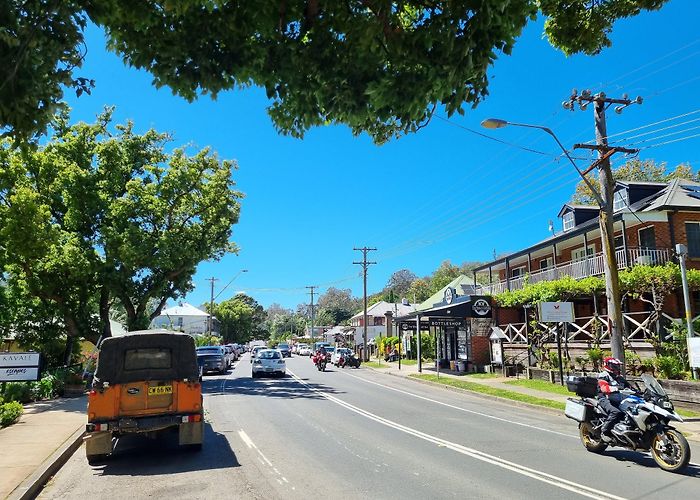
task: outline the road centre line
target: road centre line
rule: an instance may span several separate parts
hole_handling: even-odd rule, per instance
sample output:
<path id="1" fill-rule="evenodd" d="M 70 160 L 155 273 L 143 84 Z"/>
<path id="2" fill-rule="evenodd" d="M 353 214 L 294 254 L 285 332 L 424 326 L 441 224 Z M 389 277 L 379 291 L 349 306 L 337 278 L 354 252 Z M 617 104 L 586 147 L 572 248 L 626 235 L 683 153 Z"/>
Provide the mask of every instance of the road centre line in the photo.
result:
<path id="1" fill-rule="evenodd" d="M 413 436 L 449 449 L 470 457 L 551 485 L 589 498 L 615 500 L 622 500 L 622 497 L 608 493 L 534 469 L 461 445 L 433 436 L 384 418 L 355 406 L 327 393 L 313 387 L 292 372 L 287 370 L 295 381 L 328 400 L 364 417 L 386 426 Z"/>
<path id="2" fill-rule="evenodd" d="M 347 376 L 355 378 L 362 381 L 416 398 L 454 409 L 464 412 L 492 419 L 503 422 L 528 428 L 540 431 L 576 439 L 580 439 L 578 435 L 568 434 L 512 420 L 468 409 L 415 394 L 411 392 L 389 386 L 354 375 L 345 372 L 341 372 Z"/>

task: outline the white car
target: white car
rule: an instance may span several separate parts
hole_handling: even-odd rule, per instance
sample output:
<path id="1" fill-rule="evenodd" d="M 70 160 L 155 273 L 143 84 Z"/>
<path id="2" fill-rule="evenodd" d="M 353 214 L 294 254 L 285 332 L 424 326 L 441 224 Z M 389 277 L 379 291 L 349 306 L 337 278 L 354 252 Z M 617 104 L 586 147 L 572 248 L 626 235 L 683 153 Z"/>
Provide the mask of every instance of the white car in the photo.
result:
<path id="1" fill-rule="evenodd" d="M 250 361 L 252 364 L 254 360 L 259 352 L 263 350 L 267 350 L 269 348 L 265 346 L 257 346 L 252 348 L 251 353 L 251 357 Z"/>
<path id="2" fill-rule="evenodd" d="M 333 353 L 331 357 L 331 364 L 338 366 L 339 361 L 341 357 L 346 356 L 352 354 L 352 350 L 348 348 L 337 348 Z"/>
<path id="3" fill-rule="evenodd" d="M 256 378 L 265 374 L 274 375 L 278 375 L 282 377 L 286 376 L 286 364 L 281 352 L 275 349 L 263 349 L 258 352 L 252 364 L 252 378 Z"/>
<path id="4" fill-rule="evenodd" d="M 297 354 L 301 356 L 310 356 L 311 354 L 311 349 L 308 344 L 299 344 L 297 347 Z"/>

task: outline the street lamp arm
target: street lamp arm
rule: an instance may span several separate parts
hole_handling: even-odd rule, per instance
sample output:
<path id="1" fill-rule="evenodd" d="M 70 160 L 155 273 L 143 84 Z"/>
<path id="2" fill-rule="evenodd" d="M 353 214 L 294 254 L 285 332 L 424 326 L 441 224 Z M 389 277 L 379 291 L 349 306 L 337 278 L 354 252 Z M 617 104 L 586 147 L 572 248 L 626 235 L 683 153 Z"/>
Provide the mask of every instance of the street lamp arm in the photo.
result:
<path id="1" fill-rule="evenodd" d="M 482 125 L 486 128 L 502 128 L 508 125 L 523 127 L 528 128 L 533 128 L 542 130 L 551 136 L 556 142 L 564 154 L 576 170 L 586 185 L 591 191 L 599 206 L 603 208 L 604 202 L 602 196 L 576 164 L 566 148 L 564 146 L 554 132 L 549 128 L 545 126 L 522 123 L 517 123 L 499 119 L 490 118 L 482 121 Z"/>
<path id="2" fill-rule="evenodd" d="M 220 296 L 233 282 L 241 273 L 248 272 L 248 271 L 249 270 L 245 269 L 244 270 L 240 270 L 220 291 L 214 298 L 214 300 Z"/>

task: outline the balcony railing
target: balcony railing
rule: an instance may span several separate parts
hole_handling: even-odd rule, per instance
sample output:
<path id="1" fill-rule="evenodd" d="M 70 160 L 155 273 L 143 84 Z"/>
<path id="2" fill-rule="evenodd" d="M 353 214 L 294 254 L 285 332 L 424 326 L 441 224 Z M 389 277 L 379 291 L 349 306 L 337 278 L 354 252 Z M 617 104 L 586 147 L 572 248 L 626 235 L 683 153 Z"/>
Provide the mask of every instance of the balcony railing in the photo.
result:
<path id="1" fill-rule="evenodd" d="M 604 274 L 604 260 L 602 252 L 586 258 L 556 265 L 547 269 L 535 271 L 526 275 L 509 279 L 509 283 L 505 280 L 480 286 L 478 293 L 483 294 L 494 295 L 509 290 L 517 290 L 522 288 L 526 282 L 531 284 L 543 281 L 551 281 L 567 276 L 577 279 Z M 669 249 L 656 249 L 637 247 L 616 250 L 616 258 L 619 270 L 638 265 L 662 265 L 669 261 L 671 253 Z"/>

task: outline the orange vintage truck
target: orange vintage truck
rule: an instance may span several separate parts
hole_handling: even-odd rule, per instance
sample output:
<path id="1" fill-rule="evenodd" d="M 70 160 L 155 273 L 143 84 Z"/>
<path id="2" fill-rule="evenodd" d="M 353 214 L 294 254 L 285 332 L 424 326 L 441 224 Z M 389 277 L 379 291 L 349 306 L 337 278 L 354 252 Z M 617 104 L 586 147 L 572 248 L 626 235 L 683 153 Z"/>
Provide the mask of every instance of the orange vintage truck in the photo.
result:
<path id="1" fill-rule="evenodd" d="M 88 400 L 88 421 L 86 429 L 86 452 L 88 461 L 92 464 L 103 459 L 113 451 L 113 439 L 127 433 L 155 433 L 170 430 L 178 430 L 180 445 L 200 450 L 203 438 L 203 413 L 201 385 L 194 340 L 189 335 L 159 330 L 133 332 L 123 336 L 104 339 L 100 347 L 96 370 Z"/>

